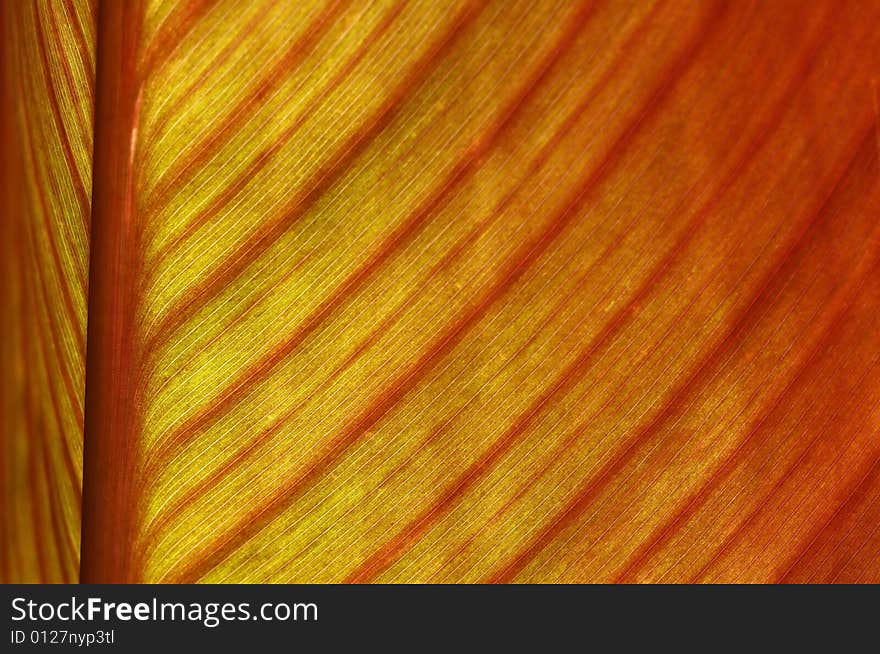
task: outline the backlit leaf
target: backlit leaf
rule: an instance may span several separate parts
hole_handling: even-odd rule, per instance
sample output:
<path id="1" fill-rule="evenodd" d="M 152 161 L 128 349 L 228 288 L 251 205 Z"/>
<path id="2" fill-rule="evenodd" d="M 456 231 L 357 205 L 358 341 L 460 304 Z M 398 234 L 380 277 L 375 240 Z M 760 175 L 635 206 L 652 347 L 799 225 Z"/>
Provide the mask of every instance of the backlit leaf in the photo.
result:
<path id="1" fill-rule="evenodd" d="M 227 582 L 879 581 L 880 577 L 880 275 L 877 77 L 880 70 L 880 4 L 873 2 L 394 1 L 329 0 L 232 2 L 102 2 L 98 12 L 83 478 L 82 580 L 86 581 Z M 25 379 L 43 417 L 55 378 Z M 82 93 L 79 105 L 58 109 L 72 121 L 92 96 Z M 17 347 L 4 335 L 10 355 L 25 356 L 33 344 Z M 50 198 L 38 179 L 29 193 Z M 38 242 L 29 257 L 49 257 Z"/>
<path id="2" fill-rule="evenodd" d="M 0 60 L 2 83 L 2 153 L 0 157 L 3 215 L 0 228 L 0 308 L 0 368 L 2 375 L 0 427 L 0 582 L 70 582 L 78 580 L 80 543 L 88 256 L 92 167 L 96 8 L 92 2 L 19 2 L 4 0 L 1 7 Z"/>

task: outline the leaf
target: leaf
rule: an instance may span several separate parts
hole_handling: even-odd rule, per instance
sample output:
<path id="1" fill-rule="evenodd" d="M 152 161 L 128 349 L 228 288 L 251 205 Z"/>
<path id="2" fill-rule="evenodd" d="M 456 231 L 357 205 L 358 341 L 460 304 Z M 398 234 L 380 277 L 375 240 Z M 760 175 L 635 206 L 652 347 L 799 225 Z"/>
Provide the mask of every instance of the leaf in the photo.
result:
<path id="1" fill-rule="evenodd" d="M 2 266 L 0 362 L 3 374 L 0 438 L 0 533 L 0 582 L 75 582 L 79 573 L 86 324 L 95 52 L 95 6 L 88 2 L 6 2 L 2 3 L 2 104 L 2 193 L 4 212 L 0 237 Z"/>
<path id="2" fill-rule="evenodd" d="M 99 9 L 83 476 L 82 581 L 273 582 L 876 581 L 880 484 L 880 313 L 877 89 L 880 4 L 860 2 L 373 2 L 103 2 Z"/>

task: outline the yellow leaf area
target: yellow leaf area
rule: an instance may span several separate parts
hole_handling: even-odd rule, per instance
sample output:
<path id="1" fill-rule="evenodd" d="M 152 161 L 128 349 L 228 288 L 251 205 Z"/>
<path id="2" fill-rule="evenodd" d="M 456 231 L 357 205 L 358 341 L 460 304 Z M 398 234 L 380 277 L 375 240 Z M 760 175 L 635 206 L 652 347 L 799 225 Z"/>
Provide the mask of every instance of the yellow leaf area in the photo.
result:
<path id="1" fill-rule="evenodd" d="M 812 555 L 828 529 L 836 529 L 841 578 L 879 574 L 864 544 L 875 536 L 859 520 L 873 505 L 852 504 L 854 531 L 829 522 L 866 479 L 875 488 L 880 382 L 871 374 L 878 351 L 877 158 L 870 80 L 880 58 L 879 6 L 871 3 L 347 2 L 145 4 L 140 31 L 141 68 L 131 146 L 141 271 L 135 337 L 141 345 L 133 577 L 166 582 L 772 580 Z"/>
<path id="2" fill-rule="evenodd" d="M 2 379 L 0 414 L 0 582 L 74 582 L 79 576 L 85 359 L 89 224 L 92 169 L 96 20 L 94 2 L 3 2 L 0 8 L 2 85 L 2 188 L 0 230 L 0 360 Z"/>

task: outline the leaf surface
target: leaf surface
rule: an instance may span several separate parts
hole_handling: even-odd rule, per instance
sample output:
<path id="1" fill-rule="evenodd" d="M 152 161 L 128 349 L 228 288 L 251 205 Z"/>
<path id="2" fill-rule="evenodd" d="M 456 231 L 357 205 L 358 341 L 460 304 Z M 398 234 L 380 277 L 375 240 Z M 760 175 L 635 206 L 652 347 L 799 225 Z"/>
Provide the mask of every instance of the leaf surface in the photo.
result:
<path id="1" fill-rule="evenodd" d="M 880 374 L 880 275 L 877 77 L 880 70 L 880 4 L 873 2 L 534 2 L 163 1 L 104 2 L 99 10 L 85 426 L 82 571 L 83 581 L 224 582 L 880 581 Z"/>
<path id="2" fill-rule="evenodd" d="M 74 582 L 79 576 L 86 329 L 96 27 L 96 4 L 79 0 L 72 2 L 3 2 L 0 59 L 2 82 L 2 153 L 0 157 L 3 212 L 0 242 L 2 285 L 0 292 L 0 367 L 3 375 L 0 435 L 0 582 Z"/>

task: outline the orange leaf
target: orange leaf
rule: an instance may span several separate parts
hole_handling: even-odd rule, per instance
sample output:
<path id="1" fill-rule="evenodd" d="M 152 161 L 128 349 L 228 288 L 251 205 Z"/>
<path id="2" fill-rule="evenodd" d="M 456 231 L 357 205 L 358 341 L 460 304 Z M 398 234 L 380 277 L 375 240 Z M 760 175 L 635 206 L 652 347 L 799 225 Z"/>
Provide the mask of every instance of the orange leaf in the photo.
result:
<path id="1" fill-rule="evenodd" d="M 230 582 L 880 581 L 880 328 L 880 203 L 877 79 L 880 68 L 880 3 L 855 1 L 699 2 L 423 1 L 102 2 L 98 14 L 83 475 L 82 581 Z M 17 196 L 23 231 L 39 229 L 30 197 L 70 202 L 70 194 L 40 178 Z M 33 396 L 31 415 L 45 415 L 58 386 L 51 376 L 15 380 Z M 12 358 L 28 354 L 12 337 L 40 315 L 31 305 L 4 324 L 4 346 Z M 33 425 L 4 441 L 4 448 L 65 439 Z M 48 143 L 37 148 L 59 177 L 76 169 Z M 14 249 L 13 265 L 27 266 L 48 249 Z M 50 515 L 56 500 L 35 487 L 33 506 Z M 74 121 L 77 107 L 62 104 L 54 115 Z M 92 95 L 76 94 L 81 112 Z"/>
<path id="2" fill-rule="evenodd" d="M 2 137 L 3 150 L 0 156 L 3 212 L 0 240 L 2 274 L 0 332 L 0 367 L 3 375 L 0 425 L 0 582 L 71 582 L 78 579 L 80 542 L 89 224 L 92 167 L 95 42 L 95 4 L 88 2 L 4 2 L 2 6 L 2 33 L 0 37 Z"/>

